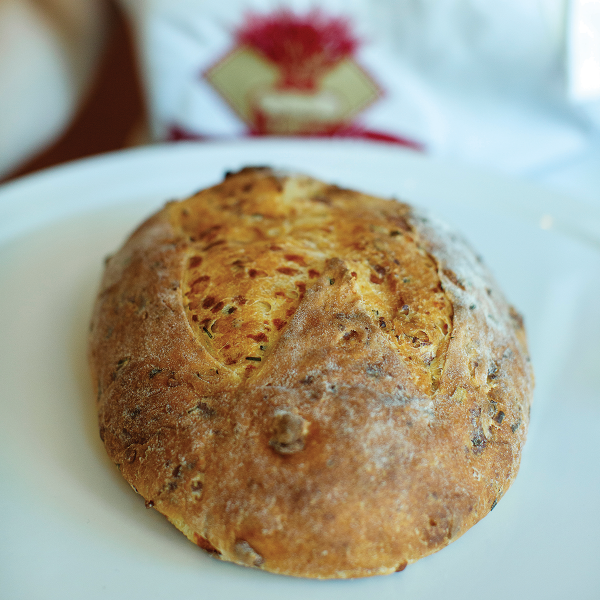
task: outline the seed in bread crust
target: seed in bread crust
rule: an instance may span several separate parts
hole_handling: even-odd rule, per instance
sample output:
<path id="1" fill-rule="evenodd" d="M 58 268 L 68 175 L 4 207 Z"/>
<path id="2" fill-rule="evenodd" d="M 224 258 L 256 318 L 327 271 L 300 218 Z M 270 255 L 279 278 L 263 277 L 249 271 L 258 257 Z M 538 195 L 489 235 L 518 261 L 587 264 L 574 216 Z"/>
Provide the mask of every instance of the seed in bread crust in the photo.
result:
<path id="1" fill-rule="evenodd" d="M 263 557 L 258 554 L 250 545 L 246 540 L 239 540 L 235 543 L 234 550 L 236 557 L 244 565 L 258 567 L 262 565 L 264 561 Z"/>
<path id="2" fill-rule="evenodd" d="M 299 415 L 284 409 L 278 409 L 275 413 L 272 422 L 272 431 L 273 435 L 268 443 L 273 449 L 281 454 L 292 454 L 303 450 L 305 443 L 304 439 L 308 431 L 309 423 Z"/>

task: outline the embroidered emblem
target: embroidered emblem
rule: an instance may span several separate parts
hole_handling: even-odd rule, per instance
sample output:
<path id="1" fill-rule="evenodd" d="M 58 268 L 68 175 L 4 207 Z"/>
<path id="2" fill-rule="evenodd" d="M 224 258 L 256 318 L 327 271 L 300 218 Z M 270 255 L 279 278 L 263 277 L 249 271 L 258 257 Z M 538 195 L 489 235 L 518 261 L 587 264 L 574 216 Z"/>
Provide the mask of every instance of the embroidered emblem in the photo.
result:
<path id="1" fill-rule="evenodd" d="M 286 9 L 281 9 L 268 15 L 248 14 L 244 23 L 235 33 L 235 47 L 202 75 L 245 123 L 252 134 L 291 135 L 334 135 L 348 129 L 357 115 L 381 96 L 381 91 L 373 79 L 354 59 L 360 42 L 352 32 L 348 19 L 326 16 L 321 10 L 313 10 L 301 17 Z"/>

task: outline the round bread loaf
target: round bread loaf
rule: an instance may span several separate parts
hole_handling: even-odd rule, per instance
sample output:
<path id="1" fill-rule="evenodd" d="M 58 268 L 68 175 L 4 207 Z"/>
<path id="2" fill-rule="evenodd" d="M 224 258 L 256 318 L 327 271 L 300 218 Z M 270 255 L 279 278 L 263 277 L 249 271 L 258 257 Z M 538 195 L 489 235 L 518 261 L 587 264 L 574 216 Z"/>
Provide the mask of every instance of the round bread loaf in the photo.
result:
<path id="1" fill-rule="evenodd" d="M 90 361 L 97 392 L 100 434 L 110 456 L 131 486 L 197 545 L 221 559 L 282 574 L 320 578 L 349 578 L 391 573 L 448 545 L 494 508 L 516 475 L 527 428 L 533 381 L 521 316 L 507 303 L 480 259 L 456 233 L 407 205 L 332 186 L 304 176 L 281 174 L 266 168 L 247 168 L 182 202 L 170 203 L 141 226 L 108 262 L 91 324 Z"/>

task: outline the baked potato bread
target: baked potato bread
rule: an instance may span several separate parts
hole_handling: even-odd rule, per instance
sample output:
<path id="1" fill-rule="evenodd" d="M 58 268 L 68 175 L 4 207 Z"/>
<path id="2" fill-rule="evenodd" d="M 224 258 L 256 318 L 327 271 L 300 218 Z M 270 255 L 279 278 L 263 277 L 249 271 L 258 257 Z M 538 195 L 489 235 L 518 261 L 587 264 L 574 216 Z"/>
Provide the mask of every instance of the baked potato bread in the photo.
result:
<path id="1" fill-rule="evenodd" d="M 97 394 L 100 434 L 108 453 L 132 487 L 197 545 L 219 558 L 281 574 L 318 578 L 349 578 L 391 573 L 449 544 L 492 510 L 516 476 L 527 429 L 533 382 L 522 319 L 506 301 L 480 259 L 456 233 L 406 204 L 332 186 L 305 176 L 280 173 L 267 168 L 247 168 L 181 202 L 172 202 L 140 226 L 107 264 L 92 319 L 89 347 L 90 363 Z"/>

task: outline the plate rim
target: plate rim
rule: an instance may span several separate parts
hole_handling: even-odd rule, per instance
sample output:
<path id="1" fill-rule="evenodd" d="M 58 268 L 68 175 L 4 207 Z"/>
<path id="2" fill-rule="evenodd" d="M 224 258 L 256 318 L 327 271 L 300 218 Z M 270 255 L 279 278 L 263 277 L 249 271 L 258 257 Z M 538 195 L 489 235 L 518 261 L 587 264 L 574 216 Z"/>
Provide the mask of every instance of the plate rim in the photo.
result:
<path id="1" fill-rule="evenodd" d="M 82 179 L 106 183 L 107 193 L 115 184 L 114 175 L 129 169 L 134 177 L 136 171 L 151 171 L 142 179 L 133 179 L 129 185 L 117 185 L 119 201 L 129 188 L 133 196 L 139 196 L 150 182 L 162 179 L 161 172 L 152 165 L 174 166 L 193 159 L 209 158 L 209 162 L 222 154 L 231 154 L 232 159 L 246 153 L 250 157 L 257 151 L 265 153 L 273 152 L 283 157 L 290 153 L 310 155 L 316 152 L 325 156 L 365 161 L 367 168 L 385 160 L 390 165 L 401 165 L 427 171 L 448 188 L 448 203 L 456 202 L 461 197 L 481 197 L 483 204 L 510 211 L 514 216 L 536 223 L 543 229 L 552 229 L 600 250 L 600 209 L 569 195 L 546 188 L 536 183 L 483 168 L 433 157 L 414 150 L 374 141 L 337 139 L 264 137 L 260 138 L 155 144 L 119 150 L 71 161 L 18 178 L 0 185 L 0 245 L 38 227 L 79 212 L 84 208 L 108 206 L 112 203 L 107 198 L 83 205 L 67 197 L 60 203 L 44 204 L 43 196 L 70 189 L 75 192 Z M 418 205 L 408 194 L 402 199 Z M 91 190 L 83 188 L 89 197 Z"/>

